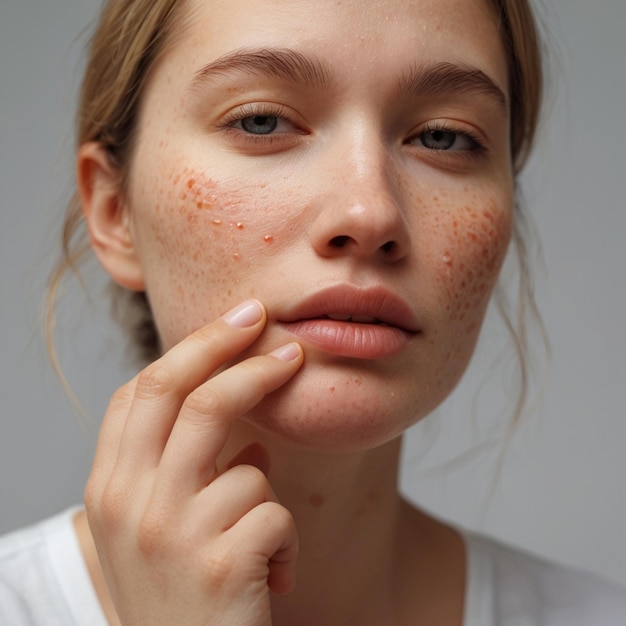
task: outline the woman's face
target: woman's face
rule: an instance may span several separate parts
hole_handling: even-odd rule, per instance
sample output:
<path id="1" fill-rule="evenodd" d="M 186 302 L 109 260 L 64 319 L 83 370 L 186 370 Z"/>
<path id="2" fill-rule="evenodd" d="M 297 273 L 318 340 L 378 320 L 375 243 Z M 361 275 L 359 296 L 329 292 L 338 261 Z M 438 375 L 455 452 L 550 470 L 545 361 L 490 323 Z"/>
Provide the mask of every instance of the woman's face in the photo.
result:
<path id="1" fill-rule="evenodd" d="M 356 3 L 321 0 L 191 0 L 189 21 L 152 72 L 144 96 L 126 201 L 133 238 L 163 346 L 167 348 L 246 298 L 259 298 L 268 309 L 268 328 L 247 354 L 263 353 L 296 338 L 305 348 L 305 365 L 291 382 L 263 402 L 247 419 L 297 442 L 338 450 L 376 445 L 395 436 L 442 401 L 457 382 L 470 359 L 489 298 L 509 241 L 513 205 L 510 157 L 506 59 L 493 13 L 485 0 L 389 0 Z"/>

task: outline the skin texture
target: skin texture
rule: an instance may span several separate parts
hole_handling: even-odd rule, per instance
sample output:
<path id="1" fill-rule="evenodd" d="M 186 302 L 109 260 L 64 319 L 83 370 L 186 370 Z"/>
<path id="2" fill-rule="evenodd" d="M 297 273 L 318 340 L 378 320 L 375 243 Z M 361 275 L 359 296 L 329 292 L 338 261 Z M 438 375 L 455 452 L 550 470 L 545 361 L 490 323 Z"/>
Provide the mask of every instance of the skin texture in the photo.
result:
<path id="1" fill-rule="evenodd" d="M 505 59 L 494 18 L 483 2 L 460 0 L 392 0 L 363 7 L 356 3 L 314 2 L 194 0 L 185 29 L 154 69 L 144 94 L 131 170 L 125 188 L 96 143 L 81 147 L 78 176 L 92 243 L 101 263 L 120 285 L 147 291 L 166 355 L 117 394 L 107 415 L 86 497 L 91 526 L 112 598 L 126 623 L 328 624 L 425 623 L 460 624 L 463 604 L 464 552 L 458 534 L 401 502 L 396 490 L 399 434 L 430 412 L 451 392 L 468 364 L 509 241 L 513 206 Z M 404 303 L 411 327 L 392 352 L 376 358 L 339 355 L 307 339 L 287 323 L 306 299 L 330 287 L 384 291 Z M 242 48 L 292 50 L 321 66 L 314 85 L 257 69 L 200 70 Z M 398 87 L 414 71 L 444 63 L 480 71 L 495 86 L 407 92 Z M 217 317 L 250 297 L 264 303 L 262 319 L 250 327 L 234 329 Z M 335 334 L 390 333 L 326 319 L 315 322 Z M 279 115 L 277 129 L 269 135 L 251 134 L 242 123 Z M 442 130 L 455 132 L 451 150 L 427 148 L 426 143 Z M 292 360 L 263 356 L 295 340 L 301 345 Z M 268 590 L 291 592 L 299 544 L 297 588 L 289 597 L 271 597 Z M 242 494 L 239 506 L 223 507 L 232 492 Z M 224 527 L 238 529 L 225 539 Z"/>

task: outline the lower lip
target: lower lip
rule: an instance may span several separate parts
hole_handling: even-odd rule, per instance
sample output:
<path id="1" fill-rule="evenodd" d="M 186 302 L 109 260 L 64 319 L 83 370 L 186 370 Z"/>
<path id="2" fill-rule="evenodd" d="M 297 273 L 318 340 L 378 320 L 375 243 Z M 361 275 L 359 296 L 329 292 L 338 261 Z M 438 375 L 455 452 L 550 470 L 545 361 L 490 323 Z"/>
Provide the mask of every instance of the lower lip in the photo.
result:
<path id="1" fill-rule="evenodd" d="M 312 319 L 282 324 L 291 334 L 329 353 L 345 357 L 365 359 L 376 359 L 389 356 L 402 350 L 409 342 L 413 334 L 395 327 L 380 325 L 339 321 L 328 319 Z"/>

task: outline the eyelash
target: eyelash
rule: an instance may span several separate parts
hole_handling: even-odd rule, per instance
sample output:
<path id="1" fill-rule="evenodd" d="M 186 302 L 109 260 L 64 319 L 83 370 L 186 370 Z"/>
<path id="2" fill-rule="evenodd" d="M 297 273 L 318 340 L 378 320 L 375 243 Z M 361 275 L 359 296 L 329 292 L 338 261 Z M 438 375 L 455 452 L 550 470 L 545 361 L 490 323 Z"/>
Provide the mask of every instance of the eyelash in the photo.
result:
<path id="1" fill-rule="evenodd" d="M 431 148 L 424 146 L 416 146 L 419 148 L 438 155 L 441 154 L 450 158 L 473 158 L 485 155 L 489 151 L 483 140 L 474 133 L 465 129 L 461 130 L 446 123 L 442 122 L 430 122 L 416 134 L 411 137 L 408 142 L 418 138 L 425 133 L 431 133 L 440 132 L 451 133 L 469 140 L 471 147 L 469 150 L 450 150 Z"/>
<path id="2" fill-rule="evenodd" d="M 295 140 L 294 134 L 303 135 L 307 133 L 298 129 L 288 112 L 281 105 L 267 104 L 246 104 L 227 114 L 223 121 L 219 124 L 220 128 L 229 134 L 234 134 L 238 140 L 252 145 L 263 146 L 270 146 L 277 141 L 287 142 Z M 472 132 L 467 130 L 461 130 L 446 123 L 438 121 L 429 123 L 407 141 L 407 144 L 425 133 L 445 132 L 454 134 L 469 140 L 472 147 L 468 150 L 450 150 L 431 148 L 424 146 L 415 146 L 419 149 L 435 155 L 453 159 L 473 159 L 486 155 L 488 150 L 482 139 Z M 234 126 L 248 117 L 274 117 L 294 125 L 294 133 L 282 133 L 254 134 Z"/>
<path id="3" fill-rule="evenodd" d="M 246 118 L 259 117 L 275 117 L 293 125 L 295 134 L 307 134 L 303 131 L 299 130 L 297 126 L 292 120 L 290 115 L 284 108 L 279 105 L 259 104 L 246 104 L 227 114 L 223 121 L 218 126 L 227 133 L 236 135 L 237 139 L 253 144 L 258 144 L 269 145 L 276 141 L 287 141 L 293 137 L 292 133 L 282 133 L 254 134 L 234 126 Z"/>

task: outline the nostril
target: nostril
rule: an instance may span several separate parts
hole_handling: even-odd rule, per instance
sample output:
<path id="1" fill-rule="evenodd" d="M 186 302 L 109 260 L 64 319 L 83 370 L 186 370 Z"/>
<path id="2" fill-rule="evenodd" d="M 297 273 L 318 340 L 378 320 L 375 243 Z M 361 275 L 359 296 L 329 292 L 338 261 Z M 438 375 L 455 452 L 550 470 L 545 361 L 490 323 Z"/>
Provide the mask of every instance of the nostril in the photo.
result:
<path id="1" fill-rule="evenodd" d="M 338 248 L 343 248 L 348 242 L 350 238 L 349 236 L 336 236 L 331 239 L 329 243 L 331 247 Z"/>
<path id="2" fill-rule="evenodd" d="M 387 242 L 381 246 L 381 250 L 382 250 L 387 253 L 393 252 L 396 246 L 396 245 L 394 241 L 389 241 Z"/>

